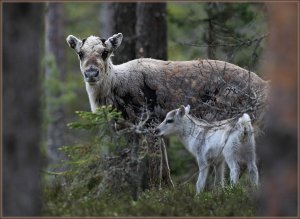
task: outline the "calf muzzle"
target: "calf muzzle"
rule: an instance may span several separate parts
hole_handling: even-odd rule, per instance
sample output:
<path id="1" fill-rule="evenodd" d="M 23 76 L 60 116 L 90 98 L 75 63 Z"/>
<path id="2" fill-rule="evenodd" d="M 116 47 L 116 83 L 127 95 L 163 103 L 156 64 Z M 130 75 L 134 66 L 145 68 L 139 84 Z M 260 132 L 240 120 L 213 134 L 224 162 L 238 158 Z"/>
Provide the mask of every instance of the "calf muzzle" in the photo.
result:
<path id="1" fill-rule="evenodd" d="M 154 134 L 159 136 L 160 132 L 160 129 L 158 128 L 154 130 Z"/>

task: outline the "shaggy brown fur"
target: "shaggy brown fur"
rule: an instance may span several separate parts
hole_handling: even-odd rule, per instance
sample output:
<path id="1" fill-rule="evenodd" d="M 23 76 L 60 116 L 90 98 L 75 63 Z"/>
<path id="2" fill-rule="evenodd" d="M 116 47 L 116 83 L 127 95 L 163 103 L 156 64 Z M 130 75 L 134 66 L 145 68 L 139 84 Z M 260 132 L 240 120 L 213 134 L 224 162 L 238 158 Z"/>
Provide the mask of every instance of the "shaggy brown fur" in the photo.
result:
<path id="1" fill-rule="evenodd" d="M 240 115 L 246 112 L 250 114 L 253 120 L 259 118 L 264 111 L 263 107 L 266 100 L 268 83 L 252 72 L 248 71 L 233 64 L 221 61 L 215 60 L 173 61 L 164 61 L 146 58 L 133 60 L 120 65 L 113 65 L 111 61 L 110 56 L 120 44 L 122 39 L 122 34 L 116 34 L 105 41 L 93 36 L 87 38 L 84 42 L 72 36 L 67 37 L 68 44 L 78 53 L 84 51 L 84 56 L 80 62 L 81 69 L 83 76 L 88 69 L 95 68 L 99 70 L 99 76 L 95 77 L 96 83 L 88 83 L 86 80 L 86 85 L 92 109 L 103 104 L 112 104 L 119 109 L 123 113 L 124 117 L 134 120 L 145 107 L 161 119 L 164 118 L 167 112 L 181 105 L 190 104 L 193 110 L 192 113 L 197 117 L 203 118 L 210 121 L 220 120 Z M 104 55 L 103 52 L 108 53 L 107 59 Z"/>

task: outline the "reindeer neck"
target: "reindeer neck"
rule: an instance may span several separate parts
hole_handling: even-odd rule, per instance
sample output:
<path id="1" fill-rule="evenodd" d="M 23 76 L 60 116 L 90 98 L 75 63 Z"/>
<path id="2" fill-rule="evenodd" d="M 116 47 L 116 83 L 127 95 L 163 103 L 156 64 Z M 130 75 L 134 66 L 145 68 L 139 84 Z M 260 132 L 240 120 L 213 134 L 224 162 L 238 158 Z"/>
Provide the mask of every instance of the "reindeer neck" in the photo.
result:
<path id="1" fill-rule="evenodd" d="M 86 83 L 86 88 L 88 95 L 91 108 L 92 112 L 95 112 L 97 107 L 101 106 L 102 105 L 108 104 L 108 100 L 106 99 L 110 96 L 113 89 L 115 85 L 115 74 L 113 70 L 114 66 L 111 61 L 110 59 L 106 62 L 105 71 L 97 84 L 93 85 Z"/>
<path id="2" fill-rule="evenodd" d="M 114 74 L 114 76 L 117 75 L 118 77 L 118 81 L 122 80 L 126 80 L 129 73 L 133 71 L 132 70 L 130 67 L 129 62 L 128 62 L 121 64 L 117 65 L 113 65 L 111 62 L 111 70 Z"/>
<path id="3" fill-rule="evenodd" d="M 185 115 L 182 119 L 182 125 L 180 129 L 179 130 L 179 136 L 182 142 L 190 153 L 195 154 L 195 146 L 197 138 L 199 134 L 202 130 L 202 128 L 196 123 L 195 119 L 188 115 Z"/>

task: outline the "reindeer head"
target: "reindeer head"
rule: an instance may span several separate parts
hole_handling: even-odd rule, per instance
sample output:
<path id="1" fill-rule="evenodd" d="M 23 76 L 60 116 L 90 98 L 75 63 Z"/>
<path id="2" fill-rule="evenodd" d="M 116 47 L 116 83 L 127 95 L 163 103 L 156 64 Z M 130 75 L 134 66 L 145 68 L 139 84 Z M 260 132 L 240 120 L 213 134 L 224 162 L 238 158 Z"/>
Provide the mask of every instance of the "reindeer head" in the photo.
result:
<path id="1" fill-rule="evenodd" d="M 81 40 L 72 35 L 69 35 L 66 40 L 69 46 L 74 49 L 77 54 L 80 61 L 80 68 L 82 73 L 84 77 L 85 82 L 89 83 L 91 85 L 97 84 L 107 72 L 108 61 L 111 54 L 120 46 L 123 37 L 122 33 L 118 33 L 107 39 L 102 39 L 99 37 L 91 36 L 86 39 Z"/>
<path id="2" fill-rule="evenodd" d="M 182 124 L 182 118 L 189 113 L 190 109 L 190 105 L 188 105 L 185 107 L 182 105 L 180 108 L 173 110 L 167 113 L 166 117 L 162 123 L 156 128 L 155 132 L 158 136 L 176 134 L 179 130 L 179 129 Z"/>

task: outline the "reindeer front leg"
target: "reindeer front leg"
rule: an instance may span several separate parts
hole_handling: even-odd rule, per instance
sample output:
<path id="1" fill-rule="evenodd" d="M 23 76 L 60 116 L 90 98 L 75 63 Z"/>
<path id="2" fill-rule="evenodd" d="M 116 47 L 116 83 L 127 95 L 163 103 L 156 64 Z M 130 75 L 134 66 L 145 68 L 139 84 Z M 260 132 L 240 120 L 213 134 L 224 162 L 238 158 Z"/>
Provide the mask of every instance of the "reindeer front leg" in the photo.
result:
<path id="1" fill-rule="evenodd" d="M 226 161 L 230 170 L 230 176 L 231 184 L 236 184 L 238 182 L 239 174 L 239 166 L 237 162 L 232 158 L 227 156 Z"/>
<path id="2" fill-rule="evenodd" d="M 216 182 L 217 186 L 220 185 L 223 187 L 224 187 L 224 170 L 225 166 L 224 165 L 224 161 L 221 161 L 221 162 L 217 164 L 216 169 Z"/>
<path id="3" fill-rule="evenodd" d="M 249 162 L 247 165 L 247 167 L 249 172 L 250 180 L 252 185 L 258 186 L 258 177 L 259 179 L 257 167 L 255 163 L 256 162 Z"/>
<path id="4" fill-rule="evenodd" d="M 198 158 L 199 174 L 198 179 L 196 185 L 196 190 L 197 194 L 198 194 L 203 191 L 205 186 L 206 180 L 208 174 L 209 166 L 200 160 Z"/>

